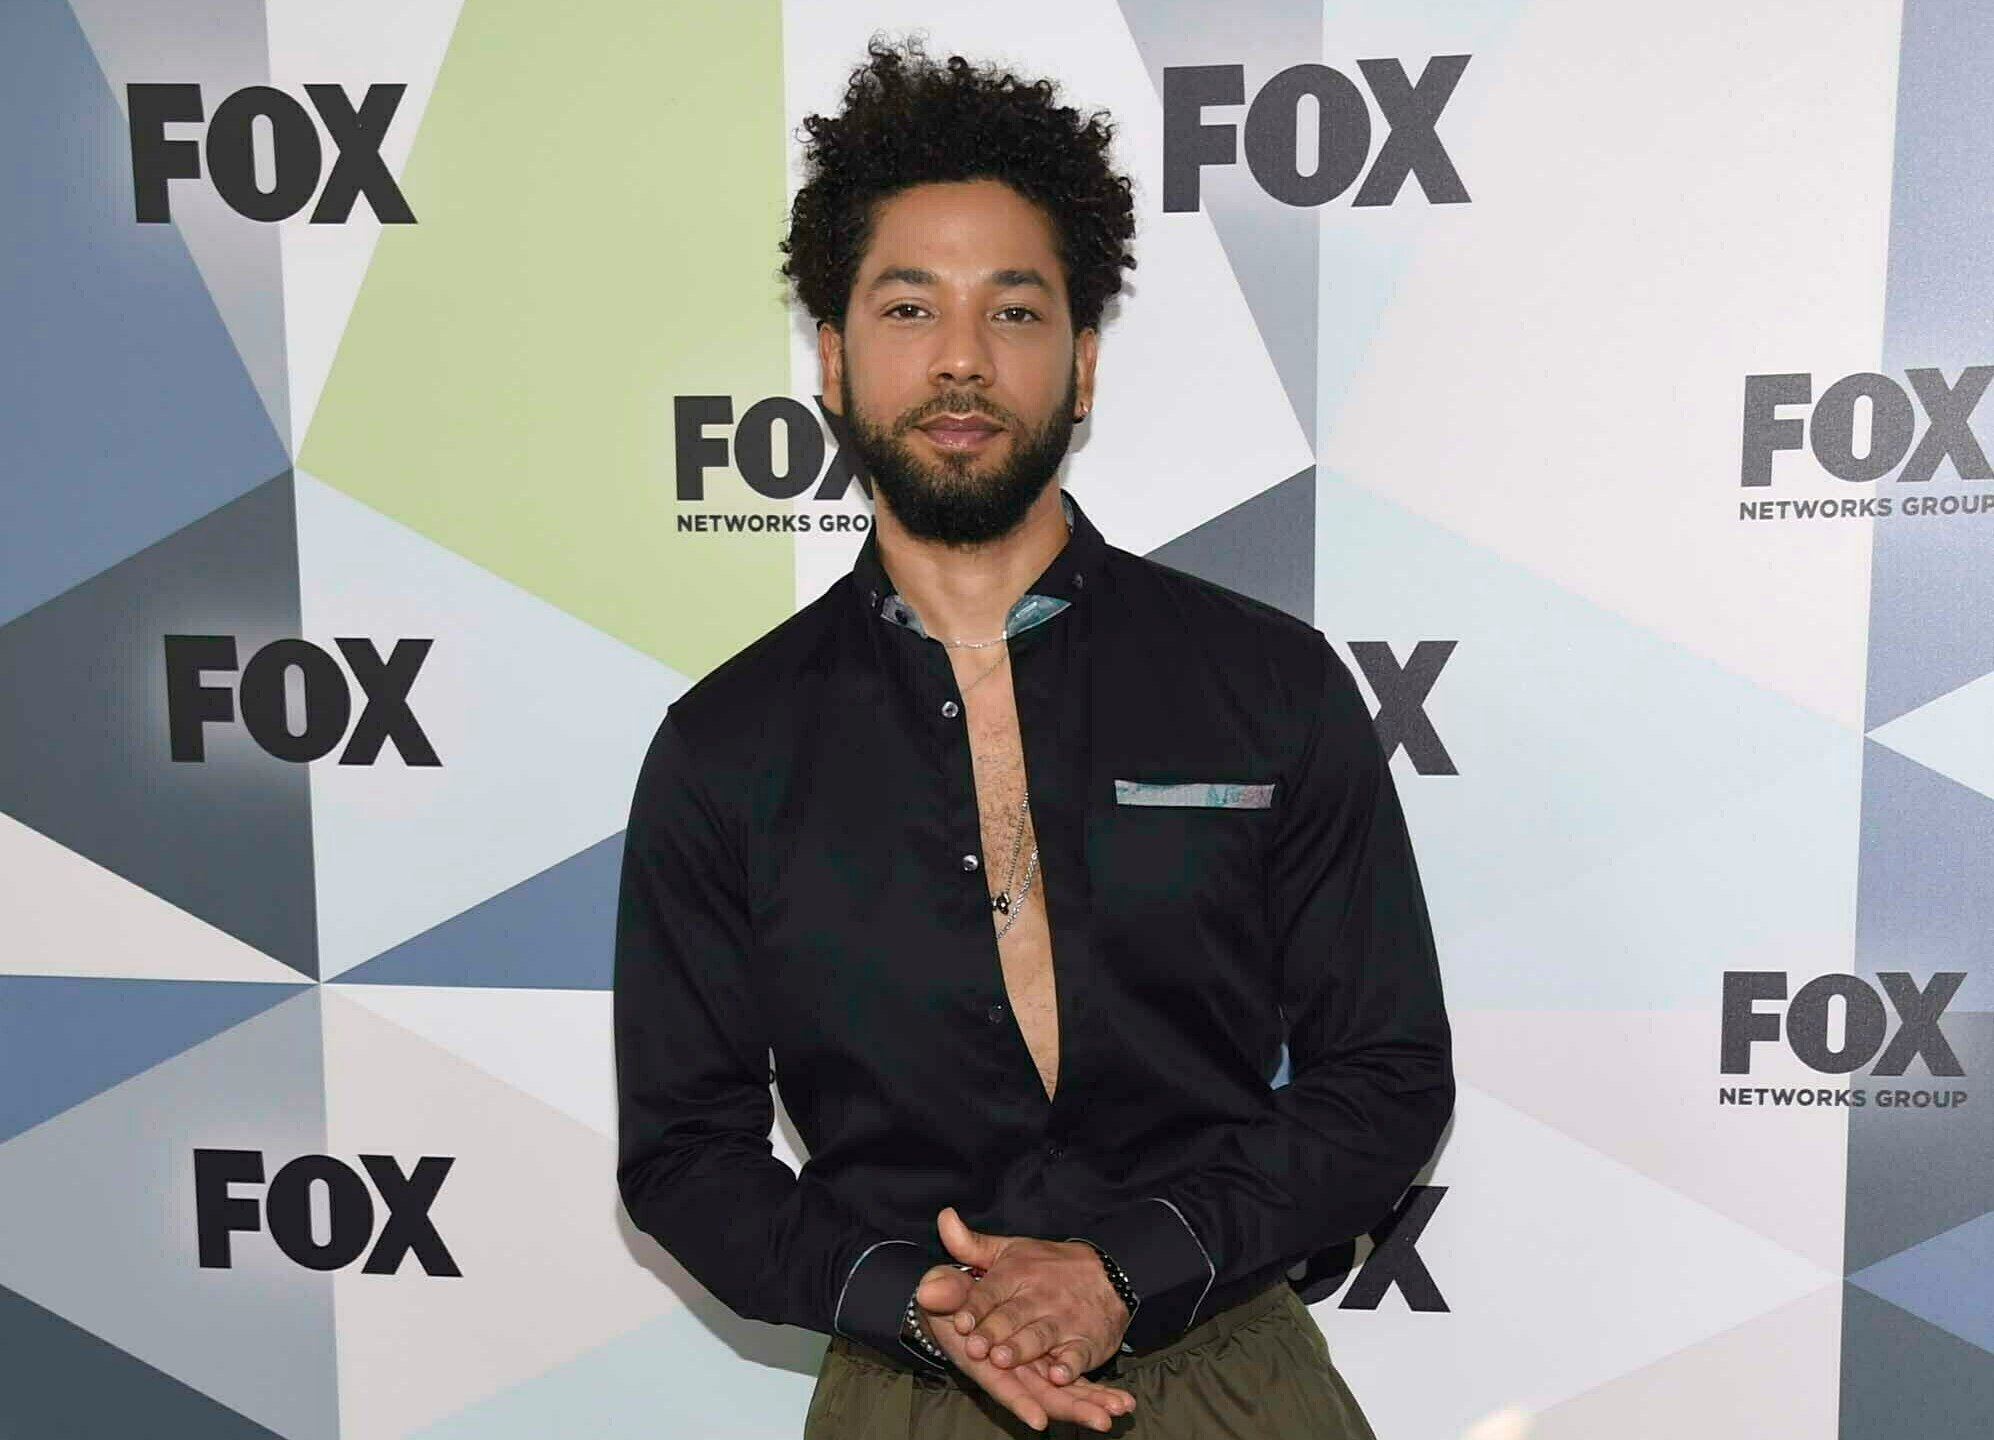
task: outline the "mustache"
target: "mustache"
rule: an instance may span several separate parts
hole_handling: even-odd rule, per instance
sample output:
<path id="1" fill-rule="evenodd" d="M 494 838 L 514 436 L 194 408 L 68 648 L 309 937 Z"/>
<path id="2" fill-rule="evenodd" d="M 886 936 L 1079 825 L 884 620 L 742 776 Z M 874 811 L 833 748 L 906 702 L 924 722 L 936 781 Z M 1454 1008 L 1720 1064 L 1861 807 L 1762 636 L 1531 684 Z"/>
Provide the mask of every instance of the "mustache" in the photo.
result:
<path id="1" fill-rule="evenodd" d="M 902 413 L 894 427 L 896 433 L 902 433 L 940 415 L 949 414 L 959 415 L 976 414 L 987 417 L 1008 428 L 1016 428 L 1016 417 L 1009 411 L 972 392 L 945 392 Z"/>

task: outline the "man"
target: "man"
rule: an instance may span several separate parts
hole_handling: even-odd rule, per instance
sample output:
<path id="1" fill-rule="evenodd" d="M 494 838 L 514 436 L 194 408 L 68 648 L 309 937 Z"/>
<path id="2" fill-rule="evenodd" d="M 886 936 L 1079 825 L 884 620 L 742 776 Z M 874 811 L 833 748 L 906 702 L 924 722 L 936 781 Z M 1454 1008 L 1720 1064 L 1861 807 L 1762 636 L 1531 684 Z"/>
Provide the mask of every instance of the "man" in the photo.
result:
<path id="1" fill-rule="evenodd" d="M 1056 104 L 1051 86 L 875 43 L 836 117 L 814 117 L 784 267 L 817 325 L 824 394 L 873 480 L 877 518 L 850 574 L 672 704 L 638 778 L 625 850 L 615 976 L 622 1194 L 632 1218 L 738 1314 L 831 1333 L 805 1435 L 956 1437 L 1075 1426 L 1139 1436 L 1358 1437 L 1372 1434 L 1285 1273 L 1292 1263 L 1376 1225 L 1430 1154 L 1452 1109 L 1450 1041 L 1426 913 L 1397 798 L 1359 694 L 1319 632 L 1277 610 L 1111 546 L 1053 478 L 1093 399 L 1102 309 L 1132 262 L 1129 184 L 1109 167 L 1107 123 Z M 772 1077 L 811 1155 L 799 1176 L 771 1155 Z M 1271 1088 L 1284 1038 L 1293 1076 Z"/>

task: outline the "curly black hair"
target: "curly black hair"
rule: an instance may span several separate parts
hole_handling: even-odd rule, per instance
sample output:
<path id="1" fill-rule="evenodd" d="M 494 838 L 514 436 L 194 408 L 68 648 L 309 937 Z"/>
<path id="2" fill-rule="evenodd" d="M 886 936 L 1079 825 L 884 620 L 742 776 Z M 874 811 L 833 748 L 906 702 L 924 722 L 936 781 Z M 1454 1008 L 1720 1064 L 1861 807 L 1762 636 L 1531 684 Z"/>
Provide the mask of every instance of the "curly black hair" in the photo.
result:
<path id="1" fill-rule="evenodd" d="M 1121 270 L 1136 266 L 1128 245 L 1135 230 L 1130 180 L 1111 167 L 1108 150 L 1115 129 L 1104 111 L 1085 116 L 1056 102 L 1057 86 L 951 56 L 939 65 L 928 57 L 917 38 L 894 45 L 875 35 L 868 47 L 869 61 L 852 71 L 839 114 L 804 119 L 806 181 L 794 199 L 781 269 L 814 320 L 840 328 L 879 201 L 918 184 L 991 178 L 1004 182 L 1045 212 L 1055 230 L 1075 330 L 1098 327 L 1105 303 L 1122 288 Z"/>

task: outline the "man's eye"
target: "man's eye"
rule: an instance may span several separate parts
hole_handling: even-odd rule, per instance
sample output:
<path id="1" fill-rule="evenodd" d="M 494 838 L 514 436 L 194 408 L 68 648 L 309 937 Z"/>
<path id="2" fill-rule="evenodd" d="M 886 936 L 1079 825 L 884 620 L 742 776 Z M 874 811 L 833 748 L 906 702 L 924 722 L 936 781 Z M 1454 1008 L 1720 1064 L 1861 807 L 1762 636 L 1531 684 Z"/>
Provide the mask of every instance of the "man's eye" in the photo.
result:
<path id="1" fill-rule="evenodd" d="M 1004 306 L 998 313 L 1000 318 L 1005 318 L 1014 322 L 1021 322 L 1034 320 L 1038 319 L 1037 313 L 1026 307 L 1019 305 Z"/>
<path id="2" fill-rule="evenodd" d="M 922 307 L 911 302 L 901 302 L 887 309 L 886 315 L 893 318 L 916 318 L 925 312 Z"/>

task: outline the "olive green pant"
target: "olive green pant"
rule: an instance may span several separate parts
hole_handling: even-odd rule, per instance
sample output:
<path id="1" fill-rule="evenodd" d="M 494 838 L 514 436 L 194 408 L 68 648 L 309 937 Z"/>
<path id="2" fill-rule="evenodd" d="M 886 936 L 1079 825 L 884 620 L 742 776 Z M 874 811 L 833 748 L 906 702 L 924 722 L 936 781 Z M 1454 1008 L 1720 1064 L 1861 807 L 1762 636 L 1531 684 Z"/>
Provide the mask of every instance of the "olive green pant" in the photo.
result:
<path id="1" fill-rule="evenodd" d="M 1106 1433 L 1059 1421 L 1036 1433 L 959 1372 L 913 1374 L 888 1365 L 871 1348 L 834 1336 L 825 1354 L 805 1423 L 804 1440 L 990 1440 L 994 1437 L 1072 1438 L 1102 1434 L 1134 1440 L 1373 1440 L 1374 1433 L 1331 1361 L 1326 1341 L 1301 1299 L 1284 1279 L 1197 1324 L 1166 1346 L 1139 1356 L 1121 1355 L 1110 1369 L 1093 1377 L 1133 1393 L 1137 1404 Z"/>

